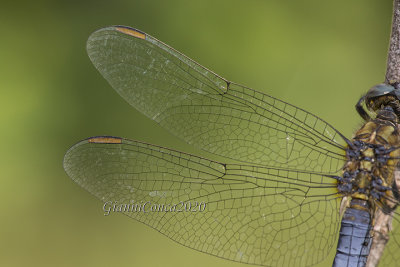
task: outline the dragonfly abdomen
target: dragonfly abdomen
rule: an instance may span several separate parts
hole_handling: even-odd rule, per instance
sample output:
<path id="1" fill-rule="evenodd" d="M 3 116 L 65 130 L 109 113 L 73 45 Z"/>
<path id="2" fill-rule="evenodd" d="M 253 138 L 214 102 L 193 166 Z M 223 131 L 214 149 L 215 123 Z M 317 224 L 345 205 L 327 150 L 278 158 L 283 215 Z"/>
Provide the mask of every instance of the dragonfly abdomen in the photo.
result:
<path id="1" fill-rule="evenodd" d="M 371 239 L 370 230 L 371 220 L 369 212 L 369 205 L 367 201 L 359 199 L 351 199 L 350 206 L 346 211 L 342 219 L 339 240 L 337 251 L 333 265 L 334 267 L 353 266 L 365 266 L 371 245 Z"/>

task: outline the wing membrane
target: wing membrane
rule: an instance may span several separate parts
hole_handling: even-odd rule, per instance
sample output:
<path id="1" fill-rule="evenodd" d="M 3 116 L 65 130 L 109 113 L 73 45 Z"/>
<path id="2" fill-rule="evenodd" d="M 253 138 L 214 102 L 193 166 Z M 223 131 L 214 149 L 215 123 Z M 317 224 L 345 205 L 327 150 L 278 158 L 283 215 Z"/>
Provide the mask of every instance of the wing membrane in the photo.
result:
<path id="1" fill-rule="evenodd" d="M 112 86 L 124 99 L 141 112 L 187 142 L 209 152 L 241 162 L 319 172 L 335 172 L 342 167 L 344 155 L 343 146 L 345 138 L 329 124 L 312 114 L 294 106 L 272 97 L 226 80 L 149 35 L 127 27 L 117 26 L 99 30 L 90 36 L 87 46 L 89 56 L 96 67 Z"/>
<path id="2" fill-rule="evenodd" d="M 96 137 L 81 141 L 67 152 L 64 159 L 64 167 L 67 173 L 74 181 L 104 202 L 110 201 L 114 203 L 146 203 L 167 205 L 182 203 L 205 203 L 205 211 L 189 212 L 124 212 L 129 216 L 152 227 L 177 242 L 193 249 L 235 261 L 266 266 L 308 266 L 323 260 L 336 242 L 339 218 L 336 194 L 336 180 L 328 175 L 248 165 L 226 164 L 152 145 L 130 140 L 112 137 Z"/>

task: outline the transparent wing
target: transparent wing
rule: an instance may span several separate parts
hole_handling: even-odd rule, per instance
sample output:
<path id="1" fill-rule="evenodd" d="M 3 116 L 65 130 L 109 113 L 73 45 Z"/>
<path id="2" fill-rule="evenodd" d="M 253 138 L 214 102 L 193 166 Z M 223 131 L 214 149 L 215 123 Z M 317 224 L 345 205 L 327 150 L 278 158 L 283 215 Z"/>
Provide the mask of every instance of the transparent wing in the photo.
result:
<path id="1" fill-rule="evenodd" d="M 226 164 L 148 144 L 114 137 L 94 137 L 82 141 L 72 147 L 66 154 L 64 160 L 64 167 L 68 175 L 78 184 L 112 207 L 112 203 L 124 204 L 135 203 L 150 203 L 143 209 L 148 212 L 127 210 L 125 214 L 157 230 L 180 244 L 208 254 L 240 262 L 268 266 L 309 266 L 323 260 L 336 243 L 339 219 L 336 180 L 328 175 L 311 172 L 304 172 L 248 165 Z M 182 208 L 182 202 L 191 204 L 192 211 L 151 210 L 152 204 L 170 208 L 176 203 L 178 208 Z M 195 207 L 196 203 L 205 203 L 203 211 Z"/>
<path id="2" fill-rule="evenodd" d="M 344 155 L 343 148 L 345 138 L 329 124 L 312 114 L 306 111 L 272 97 L 226 80 L 149 35 L 128 27 L 117 26 L 102 29 L 92 34 L 87 43 L 87 50 L 90 58 L 96 67 L 118 93 L 135 108 L 157 122 L 175 135 L 206 151 L 245 163 L 291 168 L 299 170 L 334 172 L 342 167 Z"/>

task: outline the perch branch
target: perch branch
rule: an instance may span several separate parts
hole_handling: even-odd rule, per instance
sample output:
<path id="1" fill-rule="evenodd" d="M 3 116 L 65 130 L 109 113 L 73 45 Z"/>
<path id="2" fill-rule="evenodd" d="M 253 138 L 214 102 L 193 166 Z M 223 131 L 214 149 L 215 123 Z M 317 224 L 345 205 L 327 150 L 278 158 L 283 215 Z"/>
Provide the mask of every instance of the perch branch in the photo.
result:
<path id="1" fill-rule="evenodd" d="M 394 0 L 393 7 L 392 27 L 387 60 L 387 68 L 385 78 L 385 84 L 394 84 L 396 88 L 399 88 L 400 82 L 400 0 Z M 380 260 L 386 245 L 389 240 L 389 234 L 392 229 L 392 222 L 393 214 L 385 214 L 379 210 L 375 214 L 373 230 L 373 240 L 367 262 L 366 267 L 371 267 L 378 266 L 379 260 Z M 400 172 L 395 170 L 394 175 L 395 183 L 400 189 Z"/>
<path id="2" fill-rule="evenodd" d="M 394 0 L 393 8 L 392 27 L 390 40 L 389 47 L 387 62 L 387 68 L 385 78 L 385 83 L 389 84 L 400 83 L 400 0 Z"/>

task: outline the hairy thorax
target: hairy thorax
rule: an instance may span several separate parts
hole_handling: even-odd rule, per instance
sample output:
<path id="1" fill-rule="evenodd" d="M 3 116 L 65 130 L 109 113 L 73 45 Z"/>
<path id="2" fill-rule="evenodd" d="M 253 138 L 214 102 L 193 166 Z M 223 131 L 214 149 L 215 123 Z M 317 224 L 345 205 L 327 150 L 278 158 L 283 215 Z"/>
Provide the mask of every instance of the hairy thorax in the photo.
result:
<path id="1" fill-rule="evenodd" d="M 381 208 L 385 213 L 389 213 L 396 208 L 397 199 L 399 199 L 399 192 L 396 185 L 395 178 L 395 172 L 400 156 L 400 135 L 397 126 L 397 117 L 391 111 L 381 110 L 378 114 L 376 118 L 365 123 L 356 133 L 346 151 L 347 161 L 343 169 L 343 176 L 338 182 L 338 188 L 341 193 L 347 196 L 346 201 L 351 197 L 368 201 L 371 208 L 369 212 L 374 213 L 377 208 Z M 342 203 L 342 210 L 347 203 Z"/>

